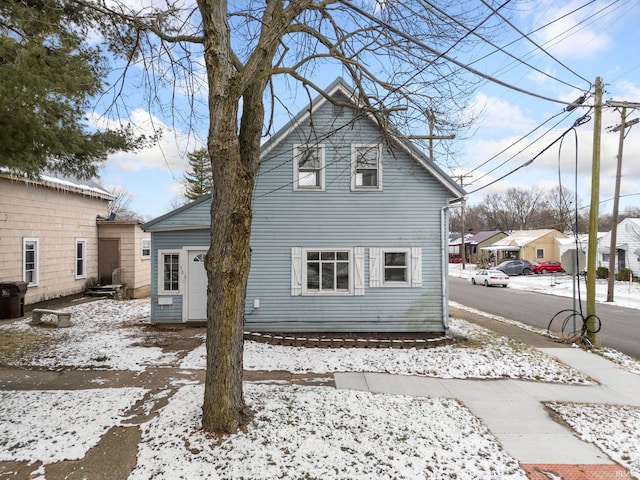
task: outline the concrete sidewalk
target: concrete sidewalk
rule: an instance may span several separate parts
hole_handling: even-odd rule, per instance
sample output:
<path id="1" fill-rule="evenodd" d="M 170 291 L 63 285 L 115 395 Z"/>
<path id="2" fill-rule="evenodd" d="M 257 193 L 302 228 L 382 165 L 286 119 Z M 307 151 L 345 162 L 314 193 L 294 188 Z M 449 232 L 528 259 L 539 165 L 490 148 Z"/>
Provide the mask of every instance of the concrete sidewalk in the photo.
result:
<path id="1" fill-rule="evenodd" d="M 551 401 L 585 403 L 618 404 L 640 406 L 640 377 L 628 372 L 598 355 L 575 348 L 540 348 L 543 352 L 584 373 L 601 384 L 589 386 L 567 385 L 515 380 L 468 380 L 431 378 L 393 375 L 376 373 L 335 373 L 336 388 L 425 397 L 442 397 L 458 399 L 483 422 L 510 455 L 514 457 L 529 473 L 537 470 L 532 466 L 585 466 L 586 474 L 577 478 L 624 478 L 628 473 L 616 464 L 594 445 L 582 441 L 567 427 L 555 421 L 544 407 L 543 402 Z M 559 478 L 576 478 L 572 476 L 563 476 Z"/>

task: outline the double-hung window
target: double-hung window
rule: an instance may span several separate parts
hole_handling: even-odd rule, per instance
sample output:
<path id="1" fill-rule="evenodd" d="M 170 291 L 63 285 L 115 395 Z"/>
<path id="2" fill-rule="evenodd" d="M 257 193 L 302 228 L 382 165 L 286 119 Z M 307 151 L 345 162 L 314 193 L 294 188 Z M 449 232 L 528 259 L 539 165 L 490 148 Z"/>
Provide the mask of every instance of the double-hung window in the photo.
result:
<path id="1" fill-rule="evenodd" d="M 320 145 L 296 145 L 294 148 L 294 190 L 324 190 L 324 169 L 325 165 L 324 152 L 324 146 Z"/>
<path id="2" fill-rule="evenodd" d="M 27 282 L 29 286 L 38 286 L 39 268 L 39 240 L 36 238 L 23 238 L 23 281 Z"/>
<path id="3" fill-rule="evenodd" d="M 87 242 L 86 239 L 76 239 L 75 246 L 75 279 L 86 278 L 86 246 Z"/>
<path id="4" fill-rule="evenodd" d="M 389 285 L 404 286 L 409 285 L 410 279 L 410 254 L 408 249 L 404 249 L 400 250 L 385 250 L 383 253 L 383 268 L 384 272 L 383 279 L 383 284 L 389 286 Z"/>
<path id="5" fill-rule="evenodd" d="M 151 256 L 151 240 L 149 239 L 142 239 L 141 244 L 141 258 L 144 259 L 149 259 Z"/>
<path id="6" fill-rule="evenodd" d="M 381 189 L 382 172 L 381 151 L 381 146 L 377 144 L 370 145 L 352 145 L 352 177 L 351 186 L 352 190 L 377 190 Z"/>
<path id="7" fill-rule="evenodd" d="M 422 287 L 422 247 L 387 247 L 381 248 L 372 246 L 369 250 L 369 285 L 371 288 L 390 287 Z"/>
<path id="8" fill-rule="evenodd" d="M 180 255 L 179 251 L 164 251 L 160 250 L 158 253 L 158 294 L 167 294 L 180 293 Z"/>

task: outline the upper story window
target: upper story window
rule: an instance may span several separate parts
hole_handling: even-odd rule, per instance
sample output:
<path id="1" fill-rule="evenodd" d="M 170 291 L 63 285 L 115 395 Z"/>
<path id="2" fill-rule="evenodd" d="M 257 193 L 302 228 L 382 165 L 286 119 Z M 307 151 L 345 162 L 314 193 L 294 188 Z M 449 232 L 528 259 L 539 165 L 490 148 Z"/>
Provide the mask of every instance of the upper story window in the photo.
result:
<path id="1" fill-rule="evenodd" d="M 352 145 L 352 177 L 351 186 L 352 190 L 377 190 L 381 189 L 382 181 L 382 175 L 381 148 L 379 144 L 374 144 L 370 145 Z"/>
<path id="2" fill-rule="evenodd" d="M 294 190 L 324 190 L 324 173 L 325 161 L 324 154 L 325 150 L 323 145 L 296 145 L 294 148 Z"/>
<path id="3" fill-rule="evenodd" d="M 27 282 L 29 286 L 37 286 L 39 274 L 39 240 L 36 238 L 23 238 L 23 281 Z"/>

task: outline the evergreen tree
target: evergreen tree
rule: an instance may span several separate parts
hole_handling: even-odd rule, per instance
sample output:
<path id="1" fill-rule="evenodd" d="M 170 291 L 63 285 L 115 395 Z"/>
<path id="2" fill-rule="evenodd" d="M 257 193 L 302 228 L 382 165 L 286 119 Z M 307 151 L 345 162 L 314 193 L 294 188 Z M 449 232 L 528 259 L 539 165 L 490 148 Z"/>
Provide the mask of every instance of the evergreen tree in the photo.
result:
<path id="1" fill-rule="evenodd" d="M 95 176 L 97 164 L 105 160 L 108 154 L 119 151 L 128 151 L 143 145 L 143 138 L 134 138 L 131 129 L 124 127 L 118 130 L 95 131 L 86 124 L 85 113 L 93 96 L 101 92 L 106 71 L 100 49 L 86 45 L 90 22 L 96 17 L 91 11 L 70 0 L 1 0 L 0 5 L 0 167 L 35 176 L 44 169 L 85 178 Z"/>
<path id="2" fill-rule="evenodd" d="M 186 183 L 185 197 L 192 202 L 212 192 L 213 184 L 211 163 L 206 149 L 200 149 L 187 154 L 189 162 L 190 170 L 186 171 L 184 176 Z"/>

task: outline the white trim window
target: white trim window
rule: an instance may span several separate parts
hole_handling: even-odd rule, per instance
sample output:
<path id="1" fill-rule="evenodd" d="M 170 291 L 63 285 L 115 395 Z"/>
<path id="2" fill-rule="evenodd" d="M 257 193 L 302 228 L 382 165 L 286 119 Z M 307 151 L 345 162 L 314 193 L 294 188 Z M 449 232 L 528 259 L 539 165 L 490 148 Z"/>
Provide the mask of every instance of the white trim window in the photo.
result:
<path id="1" fill-rule="evenodd" d="M 543 260 L 545 257 L 545 253 L 544 248 L 536 248 L 536 259 L 539 260 Z"/>
<path id="2" fill-rule="evenodd" d="M 151 257 L 151 240 L 149 239 L 142 239 L 141 242 L 141 258 L 144 259 L 150 259 Z"/>
<path id="3" fill-rule="evenodd" d="M 176 294 L 181 292 L 181 287 L 180 274 L 181 270 L 180 265 L 180 250 L 160 250 L 158 253 L 158 294 Z"/>
<path id="4" fill-rule="evenodd" d="M 352 164 L 351 187 L 352 190 L 381 190 L 382 186 L 382 149 L 380 144 L 357 144 L 352 146 L 351 159 Z"/>
<path id="5" fill-rule="evenodd" d="M 39 277 L 39 238 L 23 238 L 23 281 L 28 283 L 28 287 L 36 286 L 38 285 Z"/>
<path id="6" fill-rule="evenodd" d="M 86 250 L 87 240 L 82 238 L 75 239 L 75 278 L 78 279 L 86 278 Z"/>
<path id="7" fill-rule="evenodd" d="M 294 157 L 293 161 L 294 171 L 294 183 L 293 181 L 294 190 L 305 190 L 320 191 L 324 190 L 325 178 L 325 149 L 323 145 L 294 145 Z"/>
<path id="8" fill-rule="evenodd" d="M 392 250 L 383 250 L 382 255 L 382 270 L 383 268 L 382 282 L 384 286 L 409 286 L 410 282 L 410 254 L 409 249 L 394 249 Z"/>
<path id="9" fill-rule="evenodd" d="M 291 251 L 291 296 L 310 295 L 365 295 L 364 280 L 364 247 L 344 248 L 311 248 L 293 247 Z"/>
<path id="10" fill-rule="evenodd" d="M 388 287 L 422 287 L 422 250 L 420 247 L 384 248 L 376 248 L 369 248 L 369 285 L 371 288 Z"/>
<path id="11" fill-rule="evenodd" d="M 351 261 L 352 253 L 350 249 L 327 250 L 323 249 L 304 250 L 303 289 L 303 293 L 312 294 L 351 294 Z"/>

